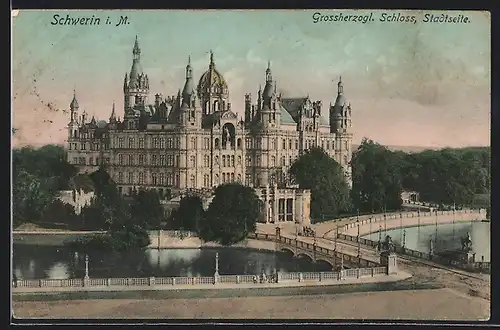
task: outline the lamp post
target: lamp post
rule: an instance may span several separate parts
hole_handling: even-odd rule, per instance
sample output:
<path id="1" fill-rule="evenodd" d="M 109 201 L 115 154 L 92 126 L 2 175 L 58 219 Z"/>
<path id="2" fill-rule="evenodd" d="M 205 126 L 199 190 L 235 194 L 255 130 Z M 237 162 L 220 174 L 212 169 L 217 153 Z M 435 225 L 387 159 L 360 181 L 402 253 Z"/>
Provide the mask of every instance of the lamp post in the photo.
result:
<path id="1" fill-rule="evenodd" d="M 437 243 L 438 229 L 438 212 L 439 211 L 435 210 L 435 244 Z"/>
<path id="2" fill-rule="evenodd" d="M 382 226 L 383 225 L 379 224 L 379 233 L 378 244 L 379 252 L 381 248 L 382 236 Z"/>
<path id="3" fill-rule="evenodd" d="M 357 257 L 361 256 L 360 255 L 360 227 L 359 218 L 357 221 Z"/>
<path id="4" fill-rule="evenodd" d="M 216 253 L 215 260 L 215 268 L 214 277 L 218 277 L 219 275 L 219 255 L 220 254 Z"/>
<path id="5" fill-rule="evenodd" d="M 386 209 L 385 204 L 384 207 L 384 216 L 383 214 L 384 218 L 384 234 L 387 235 L 387 224 Z"/>
<path id="6" fill-rule="evenodd" d="M 84 279 L 87 280 L 89 279 L 89 259 L 87 254 L 85 257 L 85 274 Z"/>
<path id="7" fill-rule="evenodd" d="M 402 245 L 403 249 L 406 247 L 406 231 L 404 228 L 403 233 Z"/>
<path id="8" fill-rule="evenodd" d="M 455 201 L 453 204 L 453 211 L 452 209 L 453 215 L 453 220 L 452 224 L 453 222 L 452 242 L 456 241 L 455 240 Z"/>

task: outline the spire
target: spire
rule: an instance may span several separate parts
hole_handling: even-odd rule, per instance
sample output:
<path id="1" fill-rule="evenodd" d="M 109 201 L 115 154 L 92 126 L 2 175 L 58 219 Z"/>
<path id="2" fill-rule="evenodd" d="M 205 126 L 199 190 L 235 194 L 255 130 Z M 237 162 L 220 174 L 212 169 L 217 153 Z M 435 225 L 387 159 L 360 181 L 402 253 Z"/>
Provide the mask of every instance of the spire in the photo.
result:
<path id="1" fill-rule="evenodd" d="M 136 36 L 133 49 L 134 60 L 139 60 L 140 58 L 141 50 L 139 46 L 138 38 L 137 34 Z"/>
<path id="2" fill-rule="evenodd" d="M 342 78 L 340 75 L 338 85 L 338 95 L 339 95 L 343 94 L 343 87 Z"/>
<path id="3" fill-rule="evenodd" d="M 270 61 L 268 61 L 268 66 L 266 70 L 266 82 L 272 82 L 272 75 L 270 65 Z"/>
<path id="4" fill-rule="evenodd" d="M 191 59 L 190 54 L 188 57 L 188 63 L 186 67 L 186 79 L 188 79 L 192 78 L 192 74 Z"/>
<path id="5" fill-rule="evenodd" d="M 192 77 L 192 68 L 190 64 L 191 63 L 190 56 L 188 58 L 188 64 L 186 67 L 186 80 L 182 93 L 183 99 L 183 103 L 189 104 L 189 100 L 192 94 L 193 95 L 194 93 L 194 88 L 195 90 L 194 83 Z"/>
<path id="6" fill-rule="evenodd" d="M 112 112 L 110 118 L 110 122 L 111 122 L 116 120 L 115 105 L 115 101 L 113 101 L 112 110 Z"/>
<path id="7" fill-rule="evenodd" d="M 216 67 L 215 66 L 214 59 L 214 54 L 212 50 L 210 50 L 210 63 L 209 67 L 212 68 Z"/>
<path id="8" fill-rule="evenodd" d="M 70 109 L 73 110 L 77 110 L 79 107 L 76 96 L 76 90 L 74 90 L 73 98 L 70 104 Z"/>

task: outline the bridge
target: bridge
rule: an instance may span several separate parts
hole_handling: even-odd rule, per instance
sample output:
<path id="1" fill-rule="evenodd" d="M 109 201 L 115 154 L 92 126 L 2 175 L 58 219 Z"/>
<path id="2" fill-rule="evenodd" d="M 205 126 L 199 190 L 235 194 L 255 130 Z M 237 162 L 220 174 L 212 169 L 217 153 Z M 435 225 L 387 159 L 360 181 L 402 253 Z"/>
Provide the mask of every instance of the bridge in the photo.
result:
<path id="1" fill-rule="evenodd" d="M 326 239 L 300 236 L 294 237 L 287 234 L 281 234 L 280 230 L 276 230 L 276 234 L 262 234 L 258 233 L 250 234 L 249 238 L 264 240 L 275 242 L 276 246 L 276 251 L 289 252 L 295 257 L 306 257 L 315 262 L 327 262 L 335 271 L 346 268 L 377 267 L 381 265 L 379 253 L 365 247 L 361 248 L 361 246 L 355 247 L 344 242 L 336 242 Z"/>

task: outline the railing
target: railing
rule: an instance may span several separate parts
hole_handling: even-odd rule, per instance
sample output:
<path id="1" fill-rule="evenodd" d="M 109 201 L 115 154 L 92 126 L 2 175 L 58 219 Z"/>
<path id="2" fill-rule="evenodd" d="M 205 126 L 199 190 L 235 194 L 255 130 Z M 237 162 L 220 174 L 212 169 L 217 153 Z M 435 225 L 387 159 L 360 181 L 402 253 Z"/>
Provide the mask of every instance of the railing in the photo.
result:
<path id="1" fill-rule="evenodd" d="M 252 275 L 223 275 L 211 277 L 158 277 L 136 278 L 101 278 L 79 279 L 51 279 L 29 280 L 18 280 L 12 282 L 13 288 L 64 288 L 87 287 L 117 287 L 121 286 L 134 287 L 167 286 L 186 285 L 215 285 L 219 283 L 226 284 L 246 284 L 269 283 L 283 282 L 324 281 L 335 281 L 367 277 L 372 277 L 387 274 L 387 267 L 371 267 L 367 268 L 348 269 L 337 272 L 295 272 L 285 273 L 279 272 L 276 280 L 276 276 L 266 275 L 266 281 L 262 276 Z"/>
<path id="2" fill-rule="evenodd" d="M 388 213 L 384 215 L 377 214 L 377 215 L 367 217 L 359 218 L 359 222 L 356 221 L 356 218 L 352 218 L 353 222 L 348 223 L 343 226 L 338 228 L 339 232 L 343 232 L 355 227 L 359 225 L 363 225 L 373 223 L 377 223 L 382 221 L 389 220 L 405 218 L 429 217 L 439 215 L 443 216 L 469 214 L 478 213 L 482 215 L 486 213 L 484 209 L 474 210 L 476 209 L 462 209 L 464 210 L 448 211 L 441 211 L 433 210 L 435 211 L 410 212 Z"/>
<path id="3" fill-rule="evenodd" d="M 491 269 L 491 262 L 482 262 L 464 263 L 448 258 L 418 251 L 410 249 L 400 246 L 394 246 L 394 252 L 399 254 L 433 261 L 440 264 L 453 266 L 457 268 L 473 272 L 481 272 L 490 273 Z M 363 245 L 371 247 L 378 247 L 379 242 L 363 238 L 359 238 L 360 245 Z M 357 242 L 357 236 L 352 236 L 344 234 L 338 234 L 337 239 L 343 240 Z"/>

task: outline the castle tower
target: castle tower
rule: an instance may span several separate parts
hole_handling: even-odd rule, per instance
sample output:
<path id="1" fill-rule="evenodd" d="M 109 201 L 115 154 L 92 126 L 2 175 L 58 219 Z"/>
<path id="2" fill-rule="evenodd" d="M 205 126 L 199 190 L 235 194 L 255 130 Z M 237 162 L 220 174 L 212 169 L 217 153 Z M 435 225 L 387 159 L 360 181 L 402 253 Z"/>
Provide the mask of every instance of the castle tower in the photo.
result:
<path id="1" fill-rule="evenodd" d="M 78 130 L 78 117 L 79 105 L 76 96 L 76 91 L 74 91 L 73 99 L 72 100 L 70 104 L 70 121 L 68 125 L 68 141 L 72 139 L 77 138 Z"/>
<path id="2" fill-rule="evenodd" d="M 196 106 L 196 96 L 193 78 L 192 75 L 192 69 L 190 55 L 188 61 L 186 68 L 186 80 L 182 92 L 181 96 L 180 119 L 179 124 L 183 127 L 188 127 L 194 129 L 201 128 L 201 108 Z"/>
<path id="3" fill-rule="evenodd" d="M 352 141 L 353 137 L 351 129 L 352 127 L 351 106 L 344 96 L 342 79 L 340 76 L 338 84 L 337 97 L 334 105 L 330 105 L 330 132 L 335 134 L 335 159 L 344 169 L 348 182 L 352 187 L 351 168 L 350 162 L 352 157 Z"/>
<path id="4" fill-rule="evenodd" d="M 262 129 L 275 129 L 279 128 L 280 118 L 280 106 L 277 97 L 276 89 L 273 80 L 270 66 L 270 62 L 268 62 L 268 67 L 266 70 L 266 84 L 263 91 L 261 100 L 262 104 L 260 112 L 261 113 L 260 120 L 262 125 Z"/>
<path id="5" fill-rule="evenodd" d="M 141 57 L 141 51 L 137 36 L 136 37 L 132 53 L 133 53 L 133 63 L 129 74 L 125 73 L 123 90 L 124 92 L 124 106 L 125 114 L 124 118 L 130 118 L 137 117 L 137 113 L 133 110 L 142 107 L 146 104 L 149 91 L 149 81 L 147 76 L 143 71 L 140 61 Z"/>
<path id="6" fill-rule="evenodd" d="M 207 115 L 219 111 L 223 111 L 227 110 L 228 96 L 228 87 L 223 76 L 215 69 L 214 55 L 212 51 L 210 51 L 210 61 L 208 70 L 200 77 L 197 89 L 198 94 L 198 98 L 200 101 L 203 115 Z"/>

